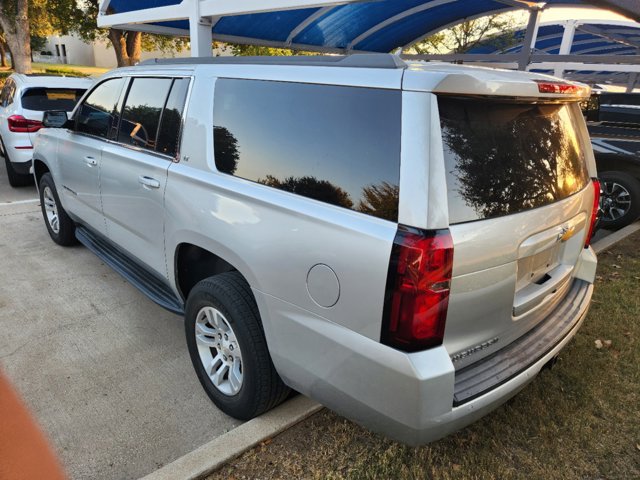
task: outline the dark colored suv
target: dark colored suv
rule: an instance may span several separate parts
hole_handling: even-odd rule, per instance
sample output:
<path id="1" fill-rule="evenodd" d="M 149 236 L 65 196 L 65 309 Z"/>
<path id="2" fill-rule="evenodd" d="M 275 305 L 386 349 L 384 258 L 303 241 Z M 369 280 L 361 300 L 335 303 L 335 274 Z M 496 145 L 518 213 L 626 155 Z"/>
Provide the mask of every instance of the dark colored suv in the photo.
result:
<path id="1" fill-rule="evenodd" d="M 601 93 L 593 95 L 584 109 L 602 187 L 600 227 L 606 229 L 618 229 L 628 225 L 640 217 L 640 94 L 626 93 Z"/>

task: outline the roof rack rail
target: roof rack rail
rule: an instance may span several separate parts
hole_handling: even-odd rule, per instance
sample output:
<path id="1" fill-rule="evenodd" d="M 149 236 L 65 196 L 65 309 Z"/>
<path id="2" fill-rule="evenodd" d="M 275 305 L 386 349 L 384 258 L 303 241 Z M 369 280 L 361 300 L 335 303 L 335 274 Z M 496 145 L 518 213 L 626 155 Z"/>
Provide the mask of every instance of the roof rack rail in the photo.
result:
<path id="1" fill-rule="evenodd" d="M 407 65 L 398 55 L 379 53 L 359 53 L 348 55 L 326 55 L 304 56 L 269 56 L 205 57 L 178 58 L 162 59 L 155 58 L 138 63 L 138 65 L 202 65 L 206 64 L 219 65 L 239 64 L 254 65 L 288 65 L 311 66 L 327 66 L 361 68 L 404 69 Z"/>

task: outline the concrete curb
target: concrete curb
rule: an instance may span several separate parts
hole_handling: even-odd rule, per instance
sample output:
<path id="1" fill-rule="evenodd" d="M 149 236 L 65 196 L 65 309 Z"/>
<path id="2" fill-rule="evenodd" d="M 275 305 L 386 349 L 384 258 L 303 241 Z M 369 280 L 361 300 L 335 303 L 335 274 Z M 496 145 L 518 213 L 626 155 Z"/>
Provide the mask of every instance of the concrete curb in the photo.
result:
<path id="1" fill-rule="evenodd" d="M 144 477 L 143 480 L 195 480 L 203 477 L 219 468 L 224 464 L 265 440 L 274 436 L 298 423 L 321 409 L 321 405 L 302 395 L 299 395 L 274 409 L 245 423 Z"/>
<path id="2" fill-rule="evenodd" d="M 597 254 L 604 250 L 610 247 L 616 243 L 624 239 L 634 233 L 640 230 L 640 220 L 609 235 L 594 243 L 592 247 Z"/>
<path id="3" fill-rule="evenodd" d="M 291 427 L 322 409 L 321 405 L 304 396 L 300 395 L 273 410 L 259 417 L 247 422 L 144 477 L 143 480 L 194 480 L 204 477 L 263 441 L 274 436 Z M 593 244 L 593 248 L 597 254 L 632 234 L 640 230 L 640 221 L 609 235 Z"/>

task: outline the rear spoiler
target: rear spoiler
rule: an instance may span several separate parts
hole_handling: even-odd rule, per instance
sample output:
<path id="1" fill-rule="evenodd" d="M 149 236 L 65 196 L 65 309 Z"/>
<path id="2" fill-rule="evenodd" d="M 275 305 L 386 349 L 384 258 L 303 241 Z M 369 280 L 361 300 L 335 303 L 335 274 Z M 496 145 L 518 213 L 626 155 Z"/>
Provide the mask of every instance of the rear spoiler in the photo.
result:
<path id="1" fill-rule="evenodd" d="M 591 90 L 588 85 L 561 79 L 545 75 L 496 69 L 445 64 L 425 64 L 417 65 L 413 64 L 408 66 L 403 79 L 403 89 L 411 91 L 424 91 L 436 93 L 455 94 L 470 96 L 497 96 L 527 98 L 546 98 L 558 100 L 570 100 L 577 101 L 589 98 Z"/>

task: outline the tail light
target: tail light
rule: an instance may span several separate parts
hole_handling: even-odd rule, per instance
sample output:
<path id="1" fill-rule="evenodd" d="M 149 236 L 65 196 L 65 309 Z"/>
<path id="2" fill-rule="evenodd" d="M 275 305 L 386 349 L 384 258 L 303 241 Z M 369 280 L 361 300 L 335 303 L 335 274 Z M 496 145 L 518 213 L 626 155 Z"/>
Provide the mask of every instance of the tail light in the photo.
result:
<path id="1" fill-rule="evenodd" d="M 386 288 L 381 340 L 385 344 L 406 351 L 417 351 L 442 344 L 448 305 L 453 258 L 453 243 L 449 230 L 425 231 L 400 225 L 394 241 L 391 255 Z"/>
<path id="2" fill-rule="evenodd" d="M 594 190 L 593 209 L 592 209 L 589 227 L 585 241 L 585 248 L 589 248 L 591 240 L 595 232 L 595 228 L 599 217 L 600 203 L 601 190 L 600 181 L 596 178 L 592 178 L 592 185 Z"/>
<path id="3" fill-rule="evenodd" d="M 26 133 L 32 133 L 36 132 L 43 127 L 42 122 L 35 120 L 27 119 L 20 115 L 13 115 L 8 118 L 8 127 L 11 132 Z"/>
<path id="4" fill-rule="evenodd" d="M 534 80 L 538 85 L 538 89 L 540 93 L 557 94 L 561 94 L 574 95 L 581 94 L 586 95 L 588 91 L 588 87 L 557 81 L 539 80 Z"/>

